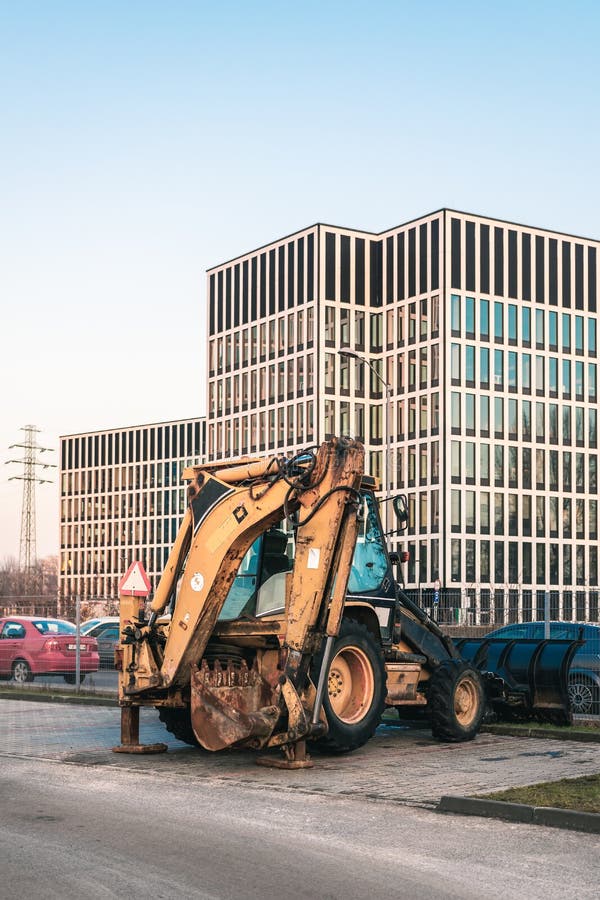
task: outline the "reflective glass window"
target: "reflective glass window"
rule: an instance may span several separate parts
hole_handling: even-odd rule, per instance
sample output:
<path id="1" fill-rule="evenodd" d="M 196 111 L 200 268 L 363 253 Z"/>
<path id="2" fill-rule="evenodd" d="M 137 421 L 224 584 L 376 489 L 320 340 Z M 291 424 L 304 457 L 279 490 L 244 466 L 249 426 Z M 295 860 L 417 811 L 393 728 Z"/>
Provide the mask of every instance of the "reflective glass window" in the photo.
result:
<path id="1" fill-rule="evenodd" d="M 502 342 L 504 337 L 503 322 L 503 304 L 500 302 L 494 302 L 494 337 L 496 341 Z"/>
<path id="2" fill-rule="evenodd" d="M 489 385 L 489 349 L 485 348 L 480 348 L 480 385 Z"/>
<path id="3" fill-rule="evenodd" d="M 479 316 L 480 338 L 485 340 L 489 339 L 489 301 L 485 300 L 480 300 L 479 307 Z"/>
<path id="4" fill-rule="evenodd" d="M 562 344 L 563 352 L 570 352 L 571 348 L 571 315 L 564 313 L 562 315 Z"/>
<path id="5" fill-rule="evenodd" d="M 465 328 L 467 337 L 475 337 L 475 299 L 472 297 L 465 297 Z"/>
<path id="6" fill-rule="evenodd" d="M 516 343 L 517 339 L 517 306 L 513 304 L 508 304 L 508 338 L 510 343 Z"/>
<path id="7" fill-rule="evenodd" d="M 524 344 L 529 344 L 531 340 L 531 311 L 529 307 L 522 307 L 522 340 Z"/>

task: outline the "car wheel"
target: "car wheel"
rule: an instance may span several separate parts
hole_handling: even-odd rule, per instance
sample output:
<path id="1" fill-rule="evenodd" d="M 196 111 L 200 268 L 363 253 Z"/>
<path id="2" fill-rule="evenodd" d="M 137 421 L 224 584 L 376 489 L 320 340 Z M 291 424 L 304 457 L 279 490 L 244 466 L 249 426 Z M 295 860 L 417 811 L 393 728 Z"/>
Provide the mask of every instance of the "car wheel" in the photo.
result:
<path id="1" fill-rule="evenodd" d="M 72 685 L 76 684 L 76 676 L 73 672 L 69 674 L 65 674 L 64 677 L 65 682 Z M 84 683 L 83 682 L 85 678 L 85 673 L 80 673 L 80 683 Z"/>
<path id="2" fill-rule="evenodd" d="M 33 681 L 34 676 L 29 665 L 26 660 L 18 659 L 13 662 L 12 669 L 12 677 L 15 682 L 21 684 Z"/>
<path id="3" fill-rule="evenodd" d="M 568 691 L 571 704 L 572 712 L 579 715 L 589 715 L 595 713 L 599 704 L 600 696 L 600 692 L 598 688 L 591 679 L 582 674 L 576 673 L 569 676 L 569 684 Z"/>

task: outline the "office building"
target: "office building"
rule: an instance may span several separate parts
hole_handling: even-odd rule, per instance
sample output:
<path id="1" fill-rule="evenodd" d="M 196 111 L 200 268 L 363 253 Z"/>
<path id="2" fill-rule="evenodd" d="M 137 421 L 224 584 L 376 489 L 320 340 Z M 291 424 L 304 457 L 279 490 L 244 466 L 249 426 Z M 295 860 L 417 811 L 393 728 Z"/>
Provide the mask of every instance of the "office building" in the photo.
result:
<path id="1" fill-rule="evenodd" d="M 204 417 L 60 437 L 60 555 L 59 598 L 71 598 L 77 595 L 88 601 L 118 599 L 118 582 L 133 560 L 141 560 L 153 585 L 157 584 L 186 507 L 185 485 L 181 479 L 183 467 L 200 463 L 204 458 L 205 422 Z"/>
<path id="2" fill-rule="evenodd" d="M 351 434 L 365 442 L 367 470 L 381 478 L 383 491 L 406 493 L 410 512 L 409 532 L 397 539 L 397 548 L 410 550 L 406 585 L 430 591 L 439 579 L 442 593 L 458 592 L 463 609 L 471 609 L 476 620 L 512 618 L 539 613 L 545 591 L 554 592 L 554 617 L 598 618 L 598 549 L 597 349 L 598 241 L 445 209 L 378 234 L 317 224 L 210 269 L 207 274 L 208 342 L 207 454 L 212 458 L 295 450 L 337 434 Z"/>

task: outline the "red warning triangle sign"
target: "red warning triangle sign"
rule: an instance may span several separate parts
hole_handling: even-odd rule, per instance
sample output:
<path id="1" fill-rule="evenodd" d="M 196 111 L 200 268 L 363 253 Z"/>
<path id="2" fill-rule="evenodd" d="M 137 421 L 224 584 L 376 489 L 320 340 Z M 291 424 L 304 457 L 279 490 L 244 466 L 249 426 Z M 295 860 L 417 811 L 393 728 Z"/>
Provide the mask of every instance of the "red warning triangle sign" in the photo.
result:
<path id="1" fill-rule="evenodd" d="M 138 560 L 133 562 L 119 582 L 119 593 L 124 595 L 142 597 L 147 597 L 151 590 L 150 582 L 143 566 L 142 562 Z"/>

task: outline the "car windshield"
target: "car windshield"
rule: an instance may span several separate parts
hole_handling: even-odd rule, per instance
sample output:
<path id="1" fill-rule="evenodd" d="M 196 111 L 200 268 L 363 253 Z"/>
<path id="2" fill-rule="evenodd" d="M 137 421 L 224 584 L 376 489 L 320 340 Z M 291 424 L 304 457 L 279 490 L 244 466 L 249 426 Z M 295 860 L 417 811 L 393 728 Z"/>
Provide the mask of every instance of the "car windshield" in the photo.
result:
<path id="1" fill-rule="evenodd" d="M 35 620 L 33 623 L 37 630 L 42 634 L 56 634 L 67 635 L 76 634 L 76 627 L 72 624 L 68 622 L 59 620 Z"/>

